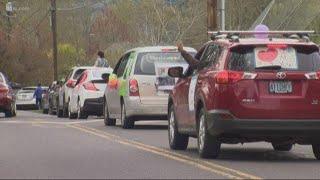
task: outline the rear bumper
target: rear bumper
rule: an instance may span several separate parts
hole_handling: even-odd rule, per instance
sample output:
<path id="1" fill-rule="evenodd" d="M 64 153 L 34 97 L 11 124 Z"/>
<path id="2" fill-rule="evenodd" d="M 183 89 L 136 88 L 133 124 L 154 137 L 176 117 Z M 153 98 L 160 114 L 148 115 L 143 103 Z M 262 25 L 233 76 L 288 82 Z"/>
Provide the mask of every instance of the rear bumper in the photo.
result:
<path id="1" fill-rule="evenodd" d="M 167 120 L 167 104 L 142 104 L 139 97 L 130 97 L 126 99 L 125 98 L 126 111 L 126 115 L 131 118 L 135 120 Z"/>
<path id="2" fill-rule="evenodd" d="M 214 110 L 208 112 L 207 116 L 209 120 L 207 123 L 209 131 L 212 135 L 233 135 L 239 137 L 277 137 L 300 138 L 316 138 L 320 136 L 320 119 L 275 119 L 239 119 L 233 116 L 229 111 L 223 110 Z"/>
<path id="3" fill-rule="evenodd" d="M 83 111 L 87 113 L 89 115 L 103 115 L 103 107 L 104 99 L 102 98 L 93 98 L 89 99 L 86 99 L 84 102 Z"/>

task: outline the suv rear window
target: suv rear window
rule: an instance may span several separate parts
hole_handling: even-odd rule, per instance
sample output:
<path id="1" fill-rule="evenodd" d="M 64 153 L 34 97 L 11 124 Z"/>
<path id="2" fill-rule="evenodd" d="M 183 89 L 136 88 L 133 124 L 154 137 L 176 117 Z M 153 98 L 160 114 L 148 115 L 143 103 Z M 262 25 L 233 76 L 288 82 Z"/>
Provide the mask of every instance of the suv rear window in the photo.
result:
<path id="1" fill-rule="evenodd" d="M 248 71 L 246 72 L 254 71 L 258 68 L 265 66 L 282 66 L 281 70 L 304 71 L 315 71 L 319 70 L 320 66 L 320 60 L 319 49 L 315 46 L 306 46 L 304 45 L 290 46 L 282 45 L 284 47 L 276 46 L 272 48 L 265 46 L 260 46 L 240 45 L 242 46 L 237 46 L 231 49 L 228 64 L 228 69 L 236 71 Z"/>
<path id="2" fill-rule="evenodd" d="M 85 70 L 86 69 L 78 69 L 73 76 L 74 77 L 72 78 L 77 80 L 80 76 Z"/>
<path id="3" fill-rule="evenodd" d="M 181 63 L 179 62 L 185 63 L 184 59 L 183 58 L 179 52 L 170 52 L 166 53 L 160 52 L 150 52 L 146 53 L 139 53 L 138 55 L 134 73 L 137 75 L 155 75 L 155 63 L 157 62 L 162 63 L 166 62 L 171 63 Z"/>

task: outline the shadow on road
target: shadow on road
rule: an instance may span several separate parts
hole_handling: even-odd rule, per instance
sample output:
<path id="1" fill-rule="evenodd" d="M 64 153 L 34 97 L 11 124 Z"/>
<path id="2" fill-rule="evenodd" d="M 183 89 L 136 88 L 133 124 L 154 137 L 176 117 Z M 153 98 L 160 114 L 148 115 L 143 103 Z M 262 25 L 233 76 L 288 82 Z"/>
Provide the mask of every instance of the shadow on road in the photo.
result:
<path id="1" fill-rule="evenodd" d="M 227 148 L 222 147 L 221 152 L 218 159 L 215 160 L 220 161 L 228 161 L 228 162 L 232 161 L 255 162 L 259 161 L 264 162 L 273 162 L 286 163 L 293 162 L 298 163 L 313 162 L 318 164 L 318 161 L 313 158 L 306 157 L 302 154 L 298 154 L 293 152 L 283 152 L 275 151 L 271 149 L 263 148 L 231 148 L 227 147 Z M 187 148 L 189 149 L 185 152 L 187 153 L 191 153 L 195 155 L 198 155 L 197 148 Z"/>

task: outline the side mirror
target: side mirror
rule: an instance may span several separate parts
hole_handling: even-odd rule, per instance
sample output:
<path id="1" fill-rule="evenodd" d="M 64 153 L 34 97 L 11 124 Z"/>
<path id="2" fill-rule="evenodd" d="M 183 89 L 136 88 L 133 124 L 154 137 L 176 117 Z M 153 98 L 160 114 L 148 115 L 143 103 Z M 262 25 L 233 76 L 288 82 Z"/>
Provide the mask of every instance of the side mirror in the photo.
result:
<path id="1" fill-rule="evenodd" d="M 70 79 L 70 80 L 67 81 L 66 86 L 70 88 L 74 88 L 75 86 L 75 81 L 74 81 Z"/>
<path id="2" fill-rule="evenodd" d="M 179 67 L 181 66 L 177 67 L 172 67 L 168 69 L 168 75 L 171 77 L 175 78 L 179 78 L 183 77 L 183 67 Z"/>
<path id="3" fill-rule="evenodd" d="M 109 82 L 109 78 L 110 74 L 109 73 L 106 73 L 102 74 L 101 78 L 107 83 Z"/>

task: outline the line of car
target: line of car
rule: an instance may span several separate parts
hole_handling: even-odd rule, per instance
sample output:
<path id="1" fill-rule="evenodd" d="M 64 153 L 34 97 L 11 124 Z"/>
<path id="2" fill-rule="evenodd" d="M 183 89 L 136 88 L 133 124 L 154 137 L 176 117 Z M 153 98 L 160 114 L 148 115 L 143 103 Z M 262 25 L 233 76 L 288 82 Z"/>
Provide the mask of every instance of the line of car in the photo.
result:
<path id="1" fill-rule="evenodd" d="M 172 46 L 163 46 L 138 48 L 127 51 L 119 60 L 114 69 L 109 68 L 79 67 L 74 68 L 66 78 L 64 84 L 53 88 L 49 87 L 49 112 L 55 112 L 58 117 L 64 117 L 85 119 L 90 115 L 104 116 L 104 122 L 106 126 L 115 126 L 116 120 L 120 120 L 122 128 L 127 129 L 134 128 L 135 121 L 144 120 L 168 120 L 168 133 L 170 149 L 183 150 L 187 148 L 190 136 L 198 139 L 198 151 L 201 158 L 218 158 L 222 143 L 234 144 L 261 141 L 271 142 L 275 151 L 290 151 L 294 144 L 312 145 L 316 158 L 320 160 L 320 94 L 320 75 L 319 71 L 320 65 L 319 47 L 315 43 L 298 39 L 284 38 L 250 39 L 246 38 L 235 40 L 227 37 L 215 39 L 207 43 L 197 69 L 189 68 L 176 48 Z M 192 48 L 185 48 L 191 55 L 197 52 Z"/>

